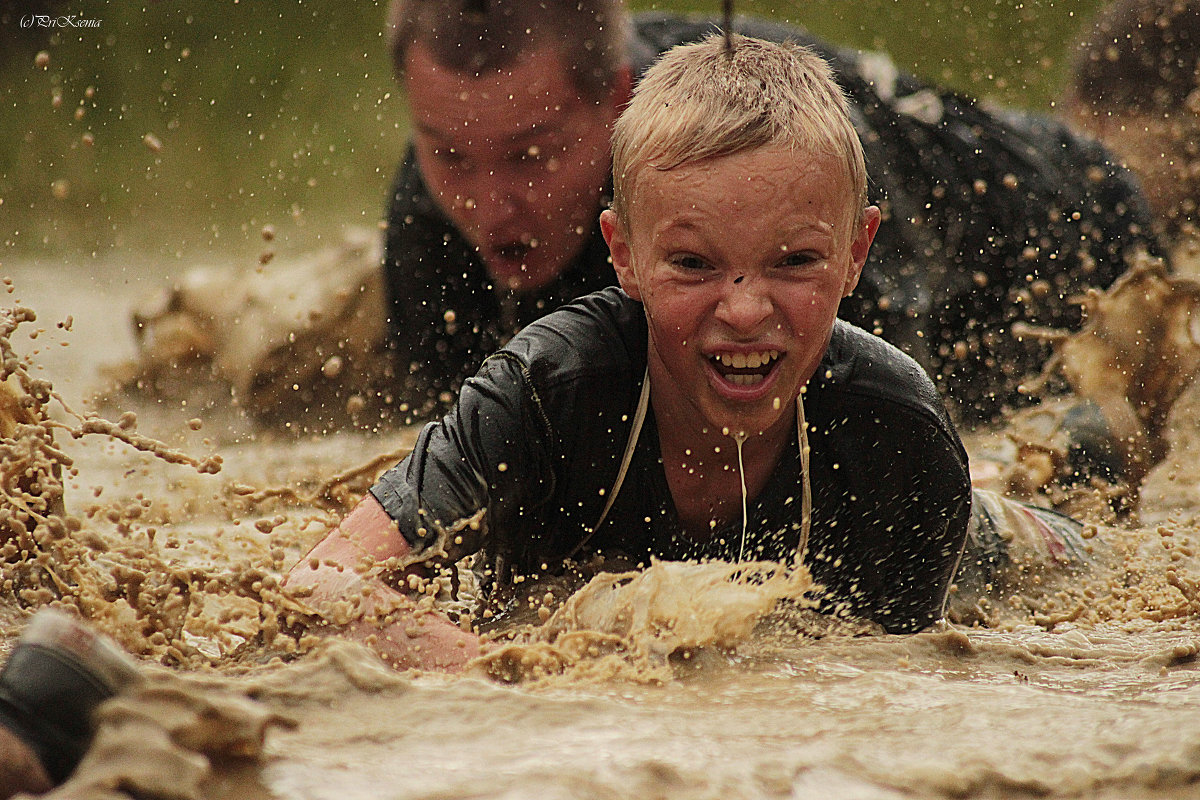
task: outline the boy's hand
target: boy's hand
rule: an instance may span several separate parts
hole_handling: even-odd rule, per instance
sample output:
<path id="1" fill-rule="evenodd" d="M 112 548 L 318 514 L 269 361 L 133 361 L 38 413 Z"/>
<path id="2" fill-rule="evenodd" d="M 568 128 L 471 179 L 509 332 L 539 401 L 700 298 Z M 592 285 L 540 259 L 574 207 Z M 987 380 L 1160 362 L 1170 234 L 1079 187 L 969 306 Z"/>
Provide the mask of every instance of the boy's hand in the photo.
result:
<path id="1" fill-rule="evenodd" d="M 480 653 L 479 636 L 461 629 L 440 613 L 419 607 L 417 599 L 389 587 L 377 576 L 362 571 L 360 565 L 408 555 L 412 549 L 374 496 L 368 495 L 334 529 L 291 569 L 285 583 L 290 589 L 306 588 L 311 590 L 304 602 L 335 618 L 339 615 L 335 610 L 340 604 L 347 612 L 352 604 L 361 612 L 337 630 L 367 645 L 397 669 L 413 668 L 454 672 Z"/>
<path id="2" fill-rule="evenodd" d="M 351 638 L 368 646 L 396 669 L 412 668 L 448 672 L 459 672 L 468 661 L 480 655 L 481 643 L 478 635 L 463 630 L 438 611 L 419 609 L 412 598 L 380 584 L 364 602 L 374 608 L 362 618 L 355 619 L 341 629 Z"/>

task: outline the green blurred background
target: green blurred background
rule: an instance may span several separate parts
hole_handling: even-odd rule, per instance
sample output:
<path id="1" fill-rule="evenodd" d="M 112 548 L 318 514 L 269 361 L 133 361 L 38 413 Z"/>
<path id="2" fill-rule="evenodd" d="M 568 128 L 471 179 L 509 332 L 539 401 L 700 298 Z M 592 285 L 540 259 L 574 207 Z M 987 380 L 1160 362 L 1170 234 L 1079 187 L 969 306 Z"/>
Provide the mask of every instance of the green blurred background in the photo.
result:
<path id="1" fill-rule="evenodd" d="M 391 77 L 381 32 L 387 0 L 146 0 L 134 2 L 4 0 L 0 9 L 0 265 L 4 259 L 118 258 L 125 252 L 167 261 L 204 259 L 212 253 L 251 255 L 264 246 L 258 232 L 268 223 L 291 251 L 314 246 L 349 224 L 377 225 L 389 179 L 404 146 L 406 123 L 403 104 Z M 1102 0 L 1021 3 L 1010 0 L 815 0 L 800 2 L 738 0 L 736 10 L 798 22 L 832 43 L 889 52 L 903 69 L 999 103 L 1048 111 L 1059 91 L 1074 44 Z M 718 11 L 718 1 L 661 0 L 631 3 L 635 9 Z M 24 28 L 21 21 L 38 12 L 70 16 L 93 27 Z"/>

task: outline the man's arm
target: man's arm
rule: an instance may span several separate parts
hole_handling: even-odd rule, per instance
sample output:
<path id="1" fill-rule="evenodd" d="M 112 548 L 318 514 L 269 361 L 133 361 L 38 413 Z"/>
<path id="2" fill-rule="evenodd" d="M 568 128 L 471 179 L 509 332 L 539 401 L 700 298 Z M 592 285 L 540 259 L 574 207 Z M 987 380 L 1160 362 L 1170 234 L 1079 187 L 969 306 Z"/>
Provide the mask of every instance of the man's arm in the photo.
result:
<path id="1" fill-rule="evenodd" d="M 478 636 L 463 630 L 432 608 L 429 599 L 400 592 L 385 583 L 374 565 L 394 559 L 400 564 L 412 556 L 412 548 L 376 499 L 368 494 L 338 525 L 290 570 L 285 584 L 351 639 L 364 643 L 398 669 L 414 668 L 457 672 L 481 650 Z"/>

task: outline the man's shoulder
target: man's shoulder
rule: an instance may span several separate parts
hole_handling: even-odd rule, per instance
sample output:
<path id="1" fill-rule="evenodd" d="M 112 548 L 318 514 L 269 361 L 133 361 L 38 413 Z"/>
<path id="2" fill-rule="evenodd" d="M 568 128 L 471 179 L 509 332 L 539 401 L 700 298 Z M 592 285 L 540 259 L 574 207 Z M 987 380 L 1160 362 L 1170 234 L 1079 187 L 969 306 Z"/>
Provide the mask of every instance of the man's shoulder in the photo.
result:
<path id="1" fill-rule="evenodd" d="M 386 250 L 384 261 L 385 271 L 397 279 L 411 272 L 423 273 L 435 269 L 435 265 L 446 263 L 458 265 L 472 263 L 475 259 L 465 240 L 450 220 L 438 207 L 425 183 L 410 142 L 404 158 L 397 168 L 389 193 L 386 210 L 387 215 L 385 236 Z"/>
<path id="2" fill-rule="evenodd" d="M 578 298 L 527 326 L 497 355 L 518 361 L 540 386 L 553 386 L 569 382 L 588 381 L 612 382 L 635 373 L 639 379 L 645 368 L 647 339 L 645 318 L 642 306 L 616 287 L 609 287 Z"/>

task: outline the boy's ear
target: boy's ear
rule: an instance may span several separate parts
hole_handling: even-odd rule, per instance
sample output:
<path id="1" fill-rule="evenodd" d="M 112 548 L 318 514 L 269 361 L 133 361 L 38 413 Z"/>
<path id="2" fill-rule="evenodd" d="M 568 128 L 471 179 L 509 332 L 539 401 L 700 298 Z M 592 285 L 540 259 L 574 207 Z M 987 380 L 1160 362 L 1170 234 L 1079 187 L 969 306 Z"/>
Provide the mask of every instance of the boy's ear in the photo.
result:
<path id="1" fill-rule="evenodd" d="M 857 286 L 872 243 L 881 221 L 881 212 L 877 206 L 870 206 L 864 209 L 861 220 L 853 232 L 854 239 L 851 244 L 851 265 L 843 290 L 843 297 L 848 297 Z"/>
<path id="2" fill-rule="evenodd" d="M 613 210 L 609 209 L 603 211 L 600 216 L 600 222 L 602 234 L 609 248 L 614 268 L 619 285 L 631 298 L 640 302 L 642 297 L 632 265 L 632 255 L 625 227 Z"/>

